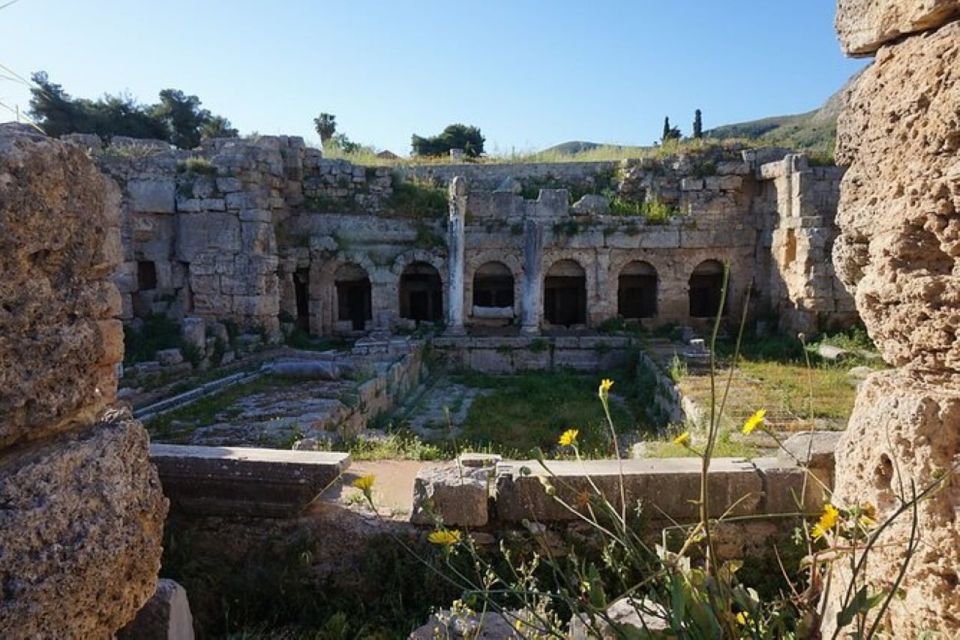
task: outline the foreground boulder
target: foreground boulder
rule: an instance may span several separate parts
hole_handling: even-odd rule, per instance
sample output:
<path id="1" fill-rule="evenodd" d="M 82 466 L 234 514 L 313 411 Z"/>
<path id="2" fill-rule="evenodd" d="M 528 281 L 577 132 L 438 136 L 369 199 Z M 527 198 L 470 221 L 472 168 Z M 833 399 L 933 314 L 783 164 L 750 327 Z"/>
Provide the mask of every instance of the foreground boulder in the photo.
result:
<path id="1" fill-rule="evenodd" d="M 155 470 L 148 460 L 148 437 L 142 425 L 125 414 L 104 410 L 116 399 L 117 371 L 123 348 L 119 293 L 108 278 L 120 258 L 118 192 L 79 148 L 63 144 L 20 126 L 0 125 L 0 312 L 0 631 L 4 638 L 107 638 L 128 622 L 155 591 L 167 505 Z"/>
<path id="2" fill-rule="evenodd" d="M 835 502 L 844 507 L 875 505 L 879 522 L 888 518 L 917 492 L 940 486 L 916 509 L 919 543 L 884 621 L 890 637 L 960 637 L 960 522 L 957 518 L 960 500 L 954 475 L 960 443 L 960 145 L 960 3 L 955 0 L 840 0 L 837 22 L 841 40 L 849 54 L 876 53 L 876 60 L 859 78 L 838 124 L 837 159 L 849 167 L 842 181 L 838 221 L 841 231 L 833 250 L 837 272 L 853 294 L 863 321 L 886 361 L 898 370 L 870 374 L 860 386 L 856 405 L 837 449 Z M 888 591 L 906 560 L 913 524 L 908 512 L 883 531 L 861 577 L 874 593 Z M 832 633 L 850 577 L 846 561 L 834 565 L 836 573 L 824 623 L 827 638 Z"/>

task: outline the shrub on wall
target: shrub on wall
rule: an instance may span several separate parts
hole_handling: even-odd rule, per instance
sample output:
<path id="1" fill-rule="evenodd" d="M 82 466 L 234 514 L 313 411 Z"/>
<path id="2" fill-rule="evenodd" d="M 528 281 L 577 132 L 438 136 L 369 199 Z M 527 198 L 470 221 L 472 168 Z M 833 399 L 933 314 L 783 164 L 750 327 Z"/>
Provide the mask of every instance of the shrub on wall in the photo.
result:
<path id="1" fill-rule="evenodd" d="M 396 216 L 416 219 L 433 218 L 439 218 L 445 216 L 448 210 L 448 195 L 446 190 L 431 183 L 417 180 L 404 180 L 395 174 L 393 180 L 392 193 L 387 203 L 388 210 Z"/>

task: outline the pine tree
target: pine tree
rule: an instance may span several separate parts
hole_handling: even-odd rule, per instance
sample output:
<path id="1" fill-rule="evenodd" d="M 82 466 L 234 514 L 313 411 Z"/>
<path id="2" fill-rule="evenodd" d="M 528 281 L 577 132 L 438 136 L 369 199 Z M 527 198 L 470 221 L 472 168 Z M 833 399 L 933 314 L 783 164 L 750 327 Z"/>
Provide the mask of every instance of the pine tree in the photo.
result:
<path id="1" fill-rule="evenodd" d="M 702 114 L 700 109 L 695 109 L 695 116 L 693 126 L 693 138 L 699 139 L 703 137 L 702 126 Z"/>

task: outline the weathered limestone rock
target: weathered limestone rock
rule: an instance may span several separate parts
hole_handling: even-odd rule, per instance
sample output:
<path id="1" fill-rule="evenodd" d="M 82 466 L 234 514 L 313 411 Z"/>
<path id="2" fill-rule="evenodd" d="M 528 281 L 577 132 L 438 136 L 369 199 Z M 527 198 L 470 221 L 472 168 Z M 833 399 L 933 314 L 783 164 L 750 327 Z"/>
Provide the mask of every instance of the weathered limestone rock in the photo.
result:
<path id="1" fill-rule="evenodd" d="M 0 607 L 0 632 L 6 638 L 107 638 L 130 619 L 155 590 L 167 504 L 147 455 L 147 436 L 141 424 L 117 412 L 102 413 L 116 395 L 116 364 L 121 360 L 123 346 L 119 292 L 107 279 L 120 260 L 119 192 L 115 184 L 100 173 L 80 148 L 55 141 L 19 126 L 0 126 L 0 427 Z"/>
<path id="2" fill-rule="evenodd" d="M 953 378 L 948 385 L 926 383 L 899 372 L 889 371 L 872 374 L 861 387 L 855 408 L 839 448 L 835 499 L 841 504 L 850 505 L 870 503 L 876 506 L 881 517 L 888 517 L 900 504 L 898 496 L 903 491 L 907 500 L 911 498 L 911 482 L 915 482 L 917 491 L 923 490 L 954 464 L 960 447 L 960 378 Z M 922 631 L 940 631 L 946 637 L 956 637 L 960 630 L 960 594 L 957 590 L 960 574 L 960 529 L 956 516 L 960 493 L 955 481 L 919 504 L 919 521 L 922 544 L 912 561 L 902 585 L 907 597 L 895 598 L 891 605 L 893 637 L 920 637 Z M 888 586 L 902 564 L 911 526 L 911 517 L 908 513 L 903 515 L 883 534 L 867 568 L 870 581 L 877 585 Z"/>
<path id="3" fill-rule="evenodd" d="M 571 211 L 576 214 L 588 214 L 605 215 L 609 213 L 610 203 L 608 199 L 600 195 L 594 194 L 586 194 L 571 206 Z"/>
<path id="4" fill-rule="evenodd" d="M 36 439 L 69 428 L 71 422 L 90 420 L 114 399 L 117 390 L 113 366 L 122 359 L 123 338 L 121 322 L 111 319 L 119 313 L 120 298 L 115 287 L 104 280 L 120 258 L 118 194 L 115 185 L 103 176 L 79 148 L 66 145 L 17 126 L 0 126 L 0 396 L 0 448 L 22 440 Z"/>
<path id="5" fill-rule="evenodd" d="M 155 593 L 138 613 L 135 619 L 117 633 L 118 640 L 194 640 L 193 620 L 186 591 L 178 582 L 168 579 L 159 579 Z"/>
<path id="6" fill-rule="evenodd" d="M 104 638 L 130 620 L 154 591 L 158 571 L 166 506 L 155 469 L 148 463 L 147 434 L 138 421 L 115 415 L 82 431 L 56 436 L 22 450 L 0 454 L 0 549 L 0 581 L 4 586 L 4 596 L 0 601 L 0 627 L 7 638 L 57 637 L 62 638 Z"/>
<path id="7" fill-rule="evenodd" d="M 481 467 L 462 467 L 454 463 L 441 466 L 426 466 L 419 471 L 415 480 L 413 509 L 410 520 L 416 524 L 433 524 L 438 518 L 445 526 L 462 527 L 481 527 L 486 525 L 488 521 L 489 474 L 492 469 Z"/>
<path id="8" fill-rule="evenodd" d="M 902 500 L 937 483 L 955 466 L 960 448 L 960 177 L 960 22 L 944 22 L 960 14 L 958 2 L 889 0 L 882 2 L 840 2 L 839 29 L 849 52 L 866 52 L 901 34 L 913 34 L 880 47 L 875 61 L 859 79 L 838 125 L 837 161 L 850 166 L 842 183 L 838 220 L 842 233 L 834 247 L 834 261 L 843 283 L 854 292 L 858 310 L 886 361 L 901 369 L 871 374 L 860 386 L 857 402 L 837 451 L 835 501 L 844 506 L 875 504 L 880 522 L 891 516 Z M 954 478 L 918 505 L 920 544 L 901 585 L 905 597 L 893 599 L 887 620 L 891 637 L 919 637 L 926 631 L 953 638 L 960 634 L 960 551 L 960 525 L 956 517 L 960 496 Z M 867 580 L 876 589 L 889 588 L 904 559 L 912 521 L 908 512 L 884 531 L 867 564 Z M 830 632 L 840 603 L 835 594 L 828 603 L 825 630 Z M 842 563 L 835 566 L 837 586 L 850 582 L 850 577 Z"/>
<path id="9" fill-rule="evenodd" d="M 627 598 L 621 598 L 609 606 L 606 612 L 610 619 L 610 623 L 599 619 L 591 626 L 586 619 L 578 617 L 571 618 L 569 629 L 568 640 L 589 640 L 596 637 L 599 630 L 601 640 L 617 640 L 625 635 L 630 638 L 632 634 L 640 634 L 639 637 L 652 638 L 670 637 L 666 620 L 670 614 L 657 604 L 646 600 L 638 601 Z"/>
<path id="10" fill-rule="evenodd" d="M 836 26 L 843 47 L 849 55 L 870 55 L 881 46 L 905 35 L 940 26 L 952 17 L 960 16 L 960 3 L 956 0 L 838 0 Z"/>
<path id="11" fill-rule="evenodd" d="M 426 624 L 411 633 L 407 640 L 434 640 L 438 638 L 444 638 L 450 640 L 509 640 L 522 637 L 515 632 L 512 620 L 502 614 L 490 611 L 483 614 L 478 614 L 445 610 L 432 615 Z"/>
<path id="12" fill-rule="evenodd" d="M 945 370 L 960 374 L 960 241 L 960 118 L 956 112 L 960 99 L 960 23 L 954 22 L 935 32 L 913 37 L 879 51 L 876 62 L 864 71 L 838 124 L 837 161 L 850 165 L 842 182 L 838 223 L 842 231 L 834 247 L 834 261 L 841 279 L 855 294 L 857 308 L 887 362 L 929 372 Z"/>

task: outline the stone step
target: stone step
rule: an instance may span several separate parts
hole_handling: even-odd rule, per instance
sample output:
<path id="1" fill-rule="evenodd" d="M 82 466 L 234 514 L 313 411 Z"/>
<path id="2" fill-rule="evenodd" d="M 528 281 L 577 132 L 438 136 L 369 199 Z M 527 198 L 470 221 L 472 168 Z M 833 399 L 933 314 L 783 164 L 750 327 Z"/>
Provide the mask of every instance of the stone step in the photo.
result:
<path id="1" fill-rule="evenodd" d="M 236 447 L 217 447 L 151 444 L 150 459 L 157 467 L 164 493 L 171 502 L 171 509 L 195 515 L 233 515 L 282 518 L 296 516 L 349 467 L 351 459 L 349 453 L 298 451 Z"/>

